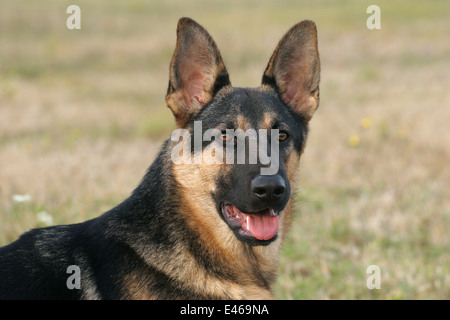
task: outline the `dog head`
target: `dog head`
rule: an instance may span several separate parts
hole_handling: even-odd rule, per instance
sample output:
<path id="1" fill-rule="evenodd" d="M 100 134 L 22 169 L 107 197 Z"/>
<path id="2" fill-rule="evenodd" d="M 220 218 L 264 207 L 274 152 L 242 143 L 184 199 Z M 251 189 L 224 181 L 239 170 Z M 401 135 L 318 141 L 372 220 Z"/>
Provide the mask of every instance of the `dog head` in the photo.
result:
<path id="1" fill-rule="evenodd" d="M 170 66 L 170 74 L 166 102 L 174 115 L 178 129 L 172 137 L 173 172 L 182 189 L 183 199 L 190 208 L 192 224 L 206 225 L 227 239 L 230 230 L 237 239 L 252 245 L 268 245 L 284 233 L 289 223 L 291 196 L 299 160 L 304 148 L 310 120 L 319 104 L 319 90 L 320 64 L 317 46 L 317 34 L 314 21 L 303 21 L 293 26 L 279 42 L 263 74 L 261 86 L 257 88 L 240 88 L 232 87 L 228 73 L 215 42 L 204 28 L 189 18 L 183 18 L 178 22 L 176 47 Z"/>

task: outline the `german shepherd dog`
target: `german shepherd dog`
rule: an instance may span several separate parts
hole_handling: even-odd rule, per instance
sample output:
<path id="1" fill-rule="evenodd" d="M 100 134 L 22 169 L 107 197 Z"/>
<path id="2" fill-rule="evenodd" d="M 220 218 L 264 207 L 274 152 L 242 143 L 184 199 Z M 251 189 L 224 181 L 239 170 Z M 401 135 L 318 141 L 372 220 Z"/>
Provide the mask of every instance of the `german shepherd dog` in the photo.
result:
<path id="1" fill-rule="evenodd" d="M 128 198 L 116 207 L 96 218 L 82 223 L 34 229 L 22 235 L 18 240 L 0 249 L 0 299 L 271 299 L 281 245 L 290 225 L 296 172 L 305 146 L 309 121 L 319 104 L 319 88 L 320 66 L 317 43 L 317 32 L 314 22 L 306 20 L 294 25 L 279 42 L 263 74 L 261 86 L 257 88 L 232 87 L 228 73 L 215 42 L 204 28 L 190 18 L 181 18 L 178 23 L 176 47 L 171 61 L 166 102 L 174 115 L 177 128 L 194 136 L 195 124 L 201 124 L 201 135 L 209 129 L 219 129 L 219 136 L 201 141 L 200 149 L 190 148 L 194 142 L 188 138 L 167 139 L 141 182 Z M 246 161 L 253 155 L 247 150 L 244 163 L 192 161 L 174 161 L 174 148 L 182 146 L 183 155 L 195 156 L 204 151 L 213 143 L 226 145 L 227 151 L 235 147 L 236 135 L 228 134 L 230 130 L 267 129 L 257 142 L 265 141 L 266 147 L 277 144 L 277 167 L 273 174 L 262 174 L 262 169 L 270 167 L 259 159 L 253 163 Z"/>

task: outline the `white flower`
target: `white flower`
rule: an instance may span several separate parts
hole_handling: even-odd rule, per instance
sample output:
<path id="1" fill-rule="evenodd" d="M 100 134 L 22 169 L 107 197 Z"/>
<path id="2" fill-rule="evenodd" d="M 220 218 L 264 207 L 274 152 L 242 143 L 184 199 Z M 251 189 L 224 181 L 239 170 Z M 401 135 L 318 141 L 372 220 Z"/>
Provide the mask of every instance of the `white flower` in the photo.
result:
<path id="1" fill-rule="evenodd" d="M 28 194 L 22 195 L 18 194 L 14 194 L 13 196 L 12 194 L 12 200 L 15 202 L 26 202 L 31 200 L 31 196 Z"/>
<path id="2" fill-rule="evenodd" d="M 38 220 L 45 225 L 49 226 L 54 224 L 54 221 L 52 215 L 45 211 L 40 211 L 42 212 L 38 212 L 37 215 Z"/>

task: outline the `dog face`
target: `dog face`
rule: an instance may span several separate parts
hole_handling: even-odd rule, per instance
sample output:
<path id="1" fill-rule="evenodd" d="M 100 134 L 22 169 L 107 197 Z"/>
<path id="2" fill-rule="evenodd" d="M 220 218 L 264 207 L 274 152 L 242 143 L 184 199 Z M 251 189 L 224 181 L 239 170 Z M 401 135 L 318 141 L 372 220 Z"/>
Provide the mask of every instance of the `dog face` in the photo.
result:
<path id="1" fill-rule="evenodd" d="M 226 90 L 219 99 L 211 101 L 211 104 L 196 116 L 194 121 L 202 121 L 203 129 L 216 128 L 221 133 L 219 138 L 212 142 L 204 143 L 203 150 L 213 143 L 222 143 L 223 151 L 222 156 L 224 165 L 216 167 L 216 188 L 212 194 L 217 210 L 224 221 L 239 239 L 255 245 L 267 244 L 276 239 L 278 230 L 280 214 L 286 206 L 290 198 L 291 189 L 288 171 L 295 171 L 297 164 L 289 159 L 300 155 L 306 134 L 306 124 L 304 119 L 291 112 L 280 100 L 276 93 L 261 88 L 255 89 L 232 88 Z M 263 169 L 273 168 L 271 174 L 265 174 Z M 269 163 L 264 163 L 262 157 L 269 155 Z M 287 167 L 294 164 L 294 168 Z M 276 149 L 271 145 L 276 144 Z"/>
<path id="2" fill-rule="evenodd" d="M 240 240 L 251 245 L 269 245 L 283 233 L 289 222 L 291 196 L 296 172 L 305 143 L 308 129 L 308 123 L 319 104 L 319 80 L 320 66 L 315 25 L 310 21 L 303 21 L 291 28 L 281 40 L 274 52 L 264 73 L 261 86 L 257 88 L 233 88 L 226 69 L 216 45 L 209 34 L 192 19 L 184 18 L 179 21 L 177 32 L 177 44 L 170 68 L 170 79 L 166 100 L 175 117 L 178 128 L 183 130 L 184 137 L 178 146 L 189 161 L 173 165 L 174 176 L 183 188 L 184 198 L 196 202 L 192 219 L 217 231 L 216 239 L 227 238 L 230 231 Z M 205 154 L 214 160 L 205 162 Z"/>

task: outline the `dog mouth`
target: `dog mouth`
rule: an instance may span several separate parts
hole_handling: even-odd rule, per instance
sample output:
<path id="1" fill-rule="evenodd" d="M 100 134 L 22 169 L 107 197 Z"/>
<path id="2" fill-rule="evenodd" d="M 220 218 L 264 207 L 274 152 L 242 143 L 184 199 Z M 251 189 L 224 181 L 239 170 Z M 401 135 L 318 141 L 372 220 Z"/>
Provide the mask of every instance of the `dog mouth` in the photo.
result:
<path id="1" fill-rule="evenodd" d="M 231 204 L 225 204 L 221 203 L 221 212 L 224 219 L 240 240 L 251 240 L 268 241 L 275 240 L 278 232 L 279 222 L 279 213 L 273 209 L 269 208 L 253 213 L 245 213 L 241 211 L 235 206 Z"/>

